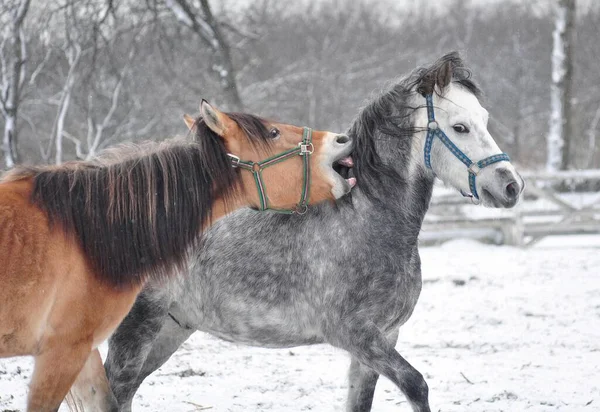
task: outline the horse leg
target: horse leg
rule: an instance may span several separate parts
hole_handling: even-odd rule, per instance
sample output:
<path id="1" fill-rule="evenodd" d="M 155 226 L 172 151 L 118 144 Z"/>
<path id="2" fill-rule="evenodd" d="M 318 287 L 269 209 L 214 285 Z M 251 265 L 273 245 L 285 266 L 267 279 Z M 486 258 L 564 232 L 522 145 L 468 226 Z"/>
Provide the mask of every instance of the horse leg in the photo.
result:
<path id="1" fill-rule="evenodd" d="M 413 367 L 395 350 L 394 346 L 373 322 L 365 320 L 353 319 L 349 326 L 339 322 L 328 328 L 328 342 L 334 346 L 344 349 L 350 353 L 354 359 L 359 362 L 391 380 L 404 394 L 411 405 L 414 412 L 430 412 L 428 400 L 428 387 L 422 375 Z"/>
<path id="2" fill-rule="evenodd" d="M 90 354 L 85 365 L 79 374 L 66 399 L 70 411 L 103 412 L 118 412 L 118 407 L 117 402 L 110 389 L 100 354 L 97 348 Z"/>
<path id="3" fill-rule="evenodd" d="M 86 362 L 90 354 L 91 346 L 90 342 L 80 342 L 74 345 L 64 345 L 56 341 L 51 344 L 46 344 L 39 355 L 35 356 L 35 365 L 30 387 L 27 411 L 46 412 L 57 411 L 73 383 Z"/>
<path id="4" fill-rule="evenodd" d="M 351 412 L 367 412 L 371 410 L 376 384 L 379 377 L 379 373 L 369 367 L 364 365 L 352 355 L 349 371 L 349 386 L 346 411 Z M 388 335 L 388 341 L 395 346 L 398 336 L 399 329 L 396 329 Z"/>
<path id="5" fill-rule="evenodd" d="M 134 381 L 130 381 L 128 386 L 124 388 L 119 392 L 122 397 L 118 398 L 126 403 L 120 403 L 122 407 L 121 411 L 126 412 L 131 411 L 132 402 L 135 394 L 139 387 L 146 378 L 164 364 L 191 335 L 196 330 L 183 327 L 174 321 L 171 317 L 167 317 L 159 334 L 152 344 L 151 350 L 145 360 L 139 373 Z"/>
<path id="6" fill-rule="evenodd" d="M 110 338 L 108 355 L 104 366 L 111 390 L 114 395 L 121 410 L 130 410 L 133 397 L 139 385 L 138 376 L 146 359 L 152 348 L 153 343 L 160 331 L 165 320 L 168 316 L 169 300 L 163 295 L 150 288 L 146 288 L 140 294 L 130 311 Z"/>

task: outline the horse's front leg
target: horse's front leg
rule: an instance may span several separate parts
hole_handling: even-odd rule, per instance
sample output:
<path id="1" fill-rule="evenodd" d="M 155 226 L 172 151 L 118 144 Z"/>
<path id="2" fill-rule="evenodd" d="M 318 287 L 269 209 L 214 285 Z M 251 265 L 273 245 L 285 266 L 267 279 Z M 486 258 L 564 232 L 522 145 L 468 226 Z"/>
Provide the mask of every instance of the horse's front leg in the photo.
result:
<path id="1" fill-rule="evenodd" d="M 377 382 L 380 374 L 370 367 L 363 364 L 352 355 L 349 371 L 349 385 L 346 409 L 349 412 L 367 412 L 371 411 L 372 404 Z M 388 336 L 389 343 L 395 346 L 398 336 L 399 329 L 394 329 Z"/>
<path id="2" fill-rule="evenodd" d="M 414 412 L 430 412 L 428 397 L 428 387 L 422 375 L 413 367 L 395 350 L 394 346 L 372 321 L 353 318 L 331 324 L 327 328 L 328 342 L 334 346 L 344 349 L 350 353 L 355 360 L 370 368 L 391 380 L 404 394 L 411 405 Z M 368 388 L 364 388 L 362 394 L 366 394 Z M 369 401 L 365 396 L 364 400 Z"/>
<path id="3" fill-rule="evenodd" d="M 35 366 L 29 390 L 27 412 L 49 412 L 58 411 L 59 407 L 85 363 L 91 351 L 91 343 L 84 341 L 70 343 L 61 337 L 56 339 L 49 339 L 44 345 L 40 354 L 35 356 Z"/>
<path id="4" fill-rule="evenodd" d="M 66 399 L 70 411 L 101 412 L 118 412 L 118 405 L 110 389 L 100 354 L 97 348 L 91 353 L 71 389 Z"/>

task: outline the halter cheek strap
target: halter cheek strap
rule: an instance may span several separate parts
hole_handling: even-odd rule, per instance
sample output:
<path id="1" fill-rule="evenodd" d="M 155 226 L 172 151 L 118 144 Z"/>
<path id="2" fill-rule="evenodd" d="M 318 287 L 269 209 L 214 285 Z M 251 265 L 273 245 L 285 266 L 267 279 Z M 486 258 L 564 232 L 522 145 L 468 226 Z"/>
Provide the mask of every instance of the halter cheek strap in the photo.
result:
<path id="1" fill-rule="evenodd" d="M 450 150 L 452 154 L 460 160 L 467 168 L 470 193 L 465 193 L 461 191 L 461 194 L 466 197 L 471 197 L 480 200 L 476 188 L 476 177 L 479 173 L 481 169 L 498 162 L 505 161 L 510 161 L 509 156 L 504 153 L 493 155 L 478 161 L 474 162 L 452 142 L 448 136 L 441 130 L 434 116 L 434 112 L 432 95 L 430 94 L 425 96 L 428 116 L 428 128 L 424 151 L 424 160 L 427 168 L 432 169 L 431 164 L 431 151 L 434 137 L 438 137 L 441 142 Z"/>
<path id="2" fill-rule="evenodd" d="M 290 214 L 302 214 L 306 213 L 308 206 L 310 190 L 310 156 L 314 151 L 314 147 L 312 143 L 312 129 L 305 127 L 303 130 L 303 138 L 297 147 L 280 153 L 259 162 L 245 161 L 232 154 L 227 154 L 231 159 L 233 167 L 237 167 L 252 172 L 257 189 L 260 203 L 259 211 L 271 210 L 279 213 Z M 266 188 L 262 176 L 262 172 L 265 168 L 274 165 L 297 155 L 303 156 L 303 182 L 300 200 L 294 209 L 277 209 L 269 207 L 268 198 L 266 194 Z"/>

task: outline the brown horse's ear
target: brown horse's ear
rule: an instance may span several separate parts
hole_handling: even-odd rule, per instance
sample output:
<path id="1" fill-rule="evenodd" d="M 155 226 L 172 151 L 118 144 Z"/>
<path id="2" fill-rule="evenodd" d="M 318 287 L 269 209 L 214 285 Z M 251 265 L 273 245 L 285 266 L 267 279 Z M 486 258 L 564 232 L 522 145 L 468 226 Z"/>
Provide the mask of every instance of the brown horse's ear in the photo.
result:
<path id="1" fill-rule="evenodd" d="M 191 116 L 187 114 L 184 114 L 183 119 L 184 117 L 184 121 L 189 130 L 192 131 L 195 125 L 195 119 Z"/>
<path id="2" fill-rule="evenodd" d="M 200 107 L 200 112 L 204 121 L 209 128 L 219 136 L 224 137 L 228 124 L 230 120 L 226 115 L 209 104 L 206 100 L 202 100 Z"/>

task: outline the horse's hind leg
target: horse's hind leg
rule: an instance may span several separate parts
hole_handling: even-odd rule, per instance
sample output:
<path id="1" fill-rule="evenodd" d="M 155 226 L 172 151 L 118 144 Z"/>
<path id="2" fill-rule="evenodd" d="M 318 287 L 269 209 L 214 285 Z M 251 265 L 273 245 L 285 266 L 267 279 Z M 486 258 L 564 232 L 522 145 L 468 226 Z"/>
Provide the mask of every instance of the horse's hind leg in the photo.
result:
<path id="1" fill-rule="evenodd" d="M 428 387 L 422 375 L 413 367 L 395 350 L 394 346 L 377 327 L 370 321 L 361 321 L 357 319 L 352 319 L 345 329 L 343 324 L 337 323 L 328 328 L 328 343 L 346 350 L 359 362 L 391 380 L 405 395 L 412 407 L 414 412 L 430 412 L 428 400 Z"/>
<path id="2" fill-rule="evenodd" d="M 136 392 L 144 379 L 165 363 L 179 347 L 196 330 L 186 328 L 175 322 L 171 317 L 167 316 L 164 320 L 162 327 L 159 333 L 151 343 L 151 348 L 136 376 L 129 375 L 123 367 L 122 362 L 119 365 L 115 360 L 120 357 L 117 354 L 121 349 L 116 347 L 117 342 L 111 338 L 109 348 L 109 354 L 105 365 L 111 386 L 113 391 L 117 397 L 120 407 L 120 412 L 127 412 L 131 411 L 133 399 Z"/>
<path id="3" fill-rule="evenodd" d="M 118 412 L 118 405 L 110 389 L 100 354 L 96 348 L 90 355 L 66 398 L 70 411 L 100 412 Z"/>
<path id="4" fill-rule="evenodd" d="M 375 389 L 379 374 L 374 370 L 362 364 L 352 355 L 349 371 L 349 383 L 348 396 L 346 408 L 347 412 L 369 412 L 371 409 Z"/>
<path id="5" fill-rule="evenodd" d="M 145 287 L 138 296 L 130 311 L 109 339 L 109 350 L 105 364 L 105 368 L 111 390 L 117 400 L 120 410 L 125 411 L 130 409 L 129 405 L 141 381 L 138 382 L 138 376 L 155 339 L 158 335 L 167 316 L 170 302 L 164 291 L 157 290 L 151 287 Z"/>
<path id="6" fill-rule="evenodd" d="M 28 411 L 34 412 L 49 412 L 57 411 L 85 363 L 91 351 L 91 344 L 84 342 L 74 345 L 65 345 L 55 342 L 50 345 L 45 345 L 41 353 L 35 357 L 35 365 L 28 398 Z"/>
<path id="7" fill-rule="evenodd" d="M 346 408 L 348 412 L 368 412 L 371 410 L 374 394 L 379 376 L 379 373 L 370 367 L 366 366 L 352 356 L 349 371 L 349 386 L 347 403 Z M 395 329 L 388 337 L 389 343 L 395 346 L 397 339 L 399 330 Z"/>

